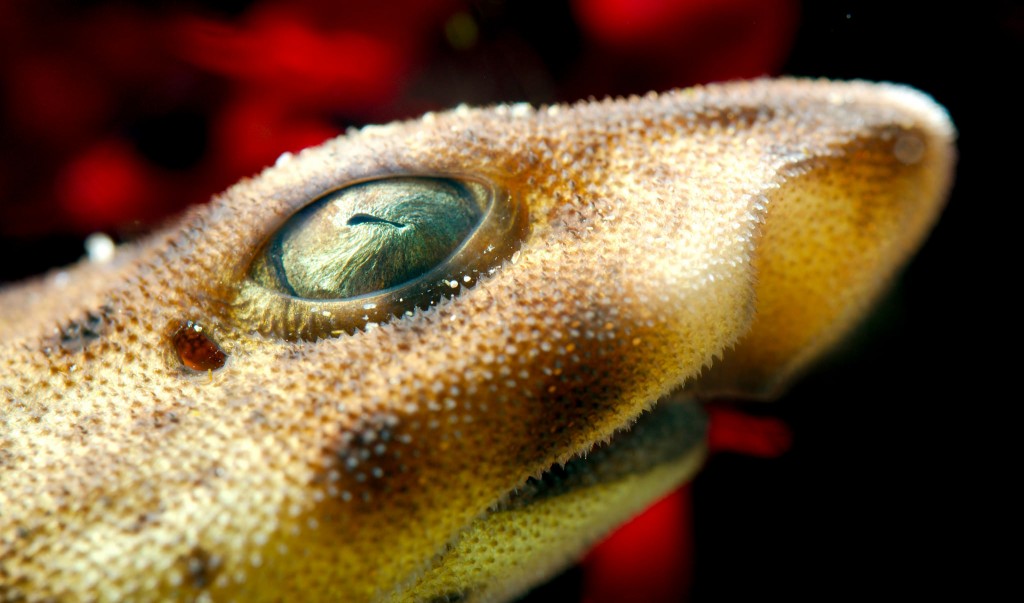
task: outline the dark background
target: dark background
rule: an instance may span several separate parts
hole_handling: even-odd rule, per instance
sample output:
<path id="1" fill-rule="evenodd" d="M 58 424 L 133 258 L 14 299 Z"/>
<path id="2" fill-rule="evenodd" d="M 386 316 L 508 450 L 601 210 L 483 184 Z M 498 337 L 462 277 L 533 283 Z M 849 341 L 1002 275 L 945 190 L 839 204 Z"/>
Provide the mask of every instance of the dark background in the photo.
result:
<path id="1" fill-rule="evenodd" d="M 712 12 L 682 9 L 633 28 L 621 18 L 604 25 L 586 20 L 626 9 L 538 1 L 465 3 L 443 0 L 378 7 L 299 1 L 320 29 L 362 31 L 376 46 L 356 38 L 338 46 L 317 46 L 296 32 L 261 29 L 254 15 L 280 2 L 9 2 L 0 7 L 0 72 L 3 78 L 0 148 L 0 283 L 79 258 L 83 236 L 97 229 L 131 240 L 189 203 L 199 202 L 277 156 L 364 123 L 388 121 L 455 104 L 526 100 L 537 103 L 658 89 L 763 73 L 895 81 L 923 89 L 948 108 L 959 130 L 960 158 L 953 197 L 936 230 L 883 305 L 851 344 L 773 405 L 746 410 L 785 420 L 795 434 L 791 451 L 770 459 L 723 453 L 714 457 L 694 485 L 695 547 L 693 601 L 778 597 L 784 600 L 826 600 L 851 595 L 948 596 L 955 588 L 976 599 L 1001 572 L 991 545 L 1008 539 L 1001 509 L 1015 474 L 1001 469 L 1014 446 L 1007 380 L 1016 352 L 1019 199 L 1021 61 L 1024 57 L 1024 9 L 1015 2 L 941 3 L 729 1 Z M 583 580 L 575 569 L 535 598 L 571 600 Z M 256 48 L 292 49 L 307 60 L 260 72 L 269 59 Z"/>
<path id="2" fill-rule="evenodd" d="M 953 196 L 939 224 L 890 297 L 849 352 L 796 386 L 774 411 L 789 420 L 796 437 L 791 453 L 773 461 L 719 455 L 697 481 L 696 599 L 735 600 L 773 593 L 785 599 L 828 600 L 852 593 L 871 598 L 928 597 L 984 599 L 994 593 L 1004 566 L 996 549 L 1010 529 L 1006 462 L 1018 438 L 1008 410 L 1017 394 L 1006 385 L 1019 355 L 1015 351 L 1019 297 L 1010 290 L 1020 255 L 1015 245 L 1020 194 L 1015 175 L 1021 158 L 1018 102 L 1024 52 L 1024 12 L 1018 3 L 805 2 L 794 48 L 783 69 L 784 73 L 903 82 L 929 92 L 949 110 L 959 131 L 959 162 Z"/>

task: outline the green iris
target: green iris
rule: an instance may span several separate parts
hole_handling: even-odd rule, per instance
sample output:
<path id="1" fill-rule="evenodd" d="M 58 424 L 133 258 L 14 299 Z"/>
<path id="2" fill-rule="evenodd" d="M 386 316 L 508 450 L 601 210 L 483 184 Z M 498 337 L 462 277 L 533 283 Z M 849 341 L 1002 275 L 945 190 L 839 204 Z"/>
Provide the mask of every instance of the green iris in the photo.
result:
<path id="1" fill-rule="evenodd" d="M 349 298 L 383 291 L 420 277 L 443 263 L 469 237 L 480 222 L 484 210 L 475 196 L 463 183 L 439 178 L 408 177 L 365 182 L 336 191 L 312 204 L 291 218 L 273 237 L 251 267 L 251 278 L 260 285 L 300 298 L 324 300 Z"/>

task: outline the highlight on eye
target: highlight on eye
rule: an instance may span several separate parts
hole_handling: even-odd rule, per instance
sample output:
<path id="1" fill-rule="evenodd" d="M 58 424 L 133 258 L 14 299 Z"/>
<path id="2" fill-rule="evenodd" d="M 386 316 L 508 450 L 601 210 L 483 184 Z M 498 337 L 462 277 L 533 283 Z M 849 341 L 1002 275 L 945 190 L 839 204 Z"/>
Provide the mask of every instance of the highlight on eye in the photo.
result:
<path id="1" fill-rule="evenodd" d="M 480 273 L 493 271 L 518 248 L 526 228 L 525 211 L 505 192 L 492 184 L 466 178 L 399 176 L 355 183 L 320 196 L 287 220 L 257 252 L 235 305 L 235 319 L 263 333 L 289 339 L 312 339 L 335 336 L 412 311 L 415 307 L 426 308 L 465 285 L 473 285 Z"/>

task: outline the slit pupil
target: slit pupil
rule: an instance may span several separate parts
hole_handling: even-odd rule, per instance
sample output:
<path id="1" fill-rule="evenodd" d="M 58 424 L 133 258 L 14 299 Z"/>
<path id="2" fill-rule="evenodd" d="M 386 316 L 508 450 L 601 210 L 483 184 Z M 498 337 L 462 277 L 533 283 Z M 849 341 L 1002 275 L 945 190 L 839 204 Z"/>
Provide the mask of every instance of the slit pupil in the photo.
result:
<path id="1" fill-rule="evenodd" d="M 348 226 L 352 226 L 369 223 L 381 223 L 390 225 L 399 228 L 404 228 L 405 224 L 392 221 L 368 214 L 359 213 L 351 216 L 346 223 Z"/>

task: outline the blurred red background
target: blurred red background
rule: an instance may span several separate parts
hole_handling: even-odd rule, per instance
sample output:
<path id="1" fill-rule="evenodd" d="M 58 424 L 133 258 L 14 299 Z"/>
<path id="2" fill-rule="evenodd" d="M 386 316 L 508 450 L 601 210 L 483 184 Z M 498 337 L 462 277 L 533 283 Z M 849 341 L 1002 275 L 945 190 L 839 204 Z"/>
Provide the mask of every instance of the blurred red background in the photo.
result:
<path id="1" fill-rule="evenodd" d="M 963 370 L 944 350 L 974 334 L 948 316 L 970 314 L 975 300 L 946 291 L 946 267 L 983 246 L 962 244 L 988 217 L 960 199 L 985 187 L 980 104 L 966 83 L 977 79 L 977 65 L 955 41 L 980 32 L 992 53 L 1021 57 L 1022 10 L 1010 2 L 973 14 L 891 7 L 889 2 L 798 2 L 794 0 L 579 0 L 561 2 L 481 0 L 399 0 L 371 3 L 324 0 L 226 0 L 212 2 L 14 0 L 0 4 L 0 254 L 0 281 L 13 280 L 80 257 L 83 236 L 100 229 L 122 240 L 138 236 L 189 204 L 202 202 L 239 178 L 255 173 L 285 151 L 295 151 L 364 124 L 386 122 L 452 106 L 526 100 L 536 104 L 674 88 L 709 81 L 779 74 L 901 81 L 921 88 L 949 107 L 961 131 L 961 163 L 956 196 L 935 235 L 861 339 L 776 405 L 719 410 L 714 425 L 718 453 L 692 488 L 677 493 L 565 575 L 533 595 L 531 600 L 639 601 L 712 600 L 773 596 L 816 600 L 834 593 L 873 592 L 885 581 L 915 593 L 930 575 L 908 570 L 905 560 L 936 554 L 957 526 L 936 527 L 917 512 L 946 495 L 944 476 L 956 462 L 944 435 L 957 408 L 944 400 L 968 387 L 955 381 L 940 386 L 933 375 Z"/>
<path id="2" fill-rule="evenodd" d="M 163 3 L 24 1 L 6 3 L 0 16 L 0 66 L 5 84 L 2 148 L 18 151 L 16 160 L 0 163 L 0 232 L 9 236 L 48 233 L 86 234 L 96 229 L 129 234 L 208 196 L 272 163 L 283 150 L 297 150 L 342 133 L 346 127 L 410 117 L 463 102 L 480 104 L 523 99 L 538 103 L 683 86 L 702 81 L 777 73 L 792 45 L 798 10 L 794 0 L 728 0 L 708 9 L 705 2 L 607 0 L 566 3 L 397 0 L 385 3 L 348 3 L 325 0 L 252 2 Z"/>

